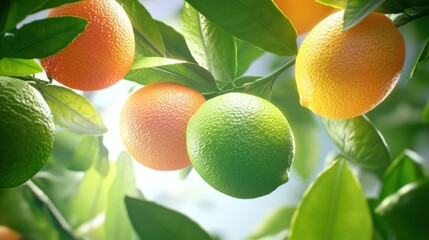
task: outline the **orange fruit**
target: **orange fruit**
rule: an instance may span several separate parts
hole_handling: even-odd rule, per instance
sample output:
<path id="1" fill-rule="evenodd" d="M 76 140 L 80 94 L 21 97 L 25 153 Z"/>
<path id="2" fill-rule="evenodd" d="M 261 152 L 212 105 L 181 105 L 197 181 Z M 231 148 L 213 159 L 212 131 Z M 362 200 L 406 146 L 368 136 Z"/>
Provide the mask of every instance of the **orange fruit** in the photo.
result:
<path id="1" fill-rule="evenodd" d="M 18 240 L 22 239 L 22 235 L 13 229 L 6 226 L 0 225 L 0 240 Z"/>
<path id="2" fill-rule="evenodd" d="M 80 90 L 89 91 L 104 89 L 114 84 L 123 78 L 129 70 L 132 64 L 134 57 L 135 46 L 133 28 L 127 15 L 120 5 L 115 0 L 86 0 L 79 2 L 67 4 L 50 10 L 48 17 L 71 16 L 77 16 L 88 20 L 88 26 L 76 39 L 65 48 L 52 56 L 40 60 L 41 63 L 47 74 L 59 82 L 71 88 Z"/>
<path id="3" fill-rule="evenodd" d="M 324 5 L 319 3 L 314 0 L 274 0 L 274 2 L 278 7 L 289 19 L 297 30 L 298 35 L 306 33 L 312 29 L 319 22 L 332 13 L 336 9 Z"/>
<path id="4" fill-rule="evenodd" d="M 400 77 L 405 58 L 405 44 L 401 34 L 389 18 L 379 13 L 372 13 L 360 23 L 347 31 L 343 31 L 343 11 L 333 14 L 321 22 L 311 31 L 303 42 L 299 50 L 296 61 L 296 70 L 295 75 L 301 104 L 319 115 L 330 118 L 352 118 L 363 114 L 371 110 L 384 100 L 394 87 Z"/>
<path id="5" fill-rule="evenodd" d="M 279 109 L 269 102 L 261 98 L 252 95 L 241 93 L 228 93 L 209 100 L 198 110 L 188 123 L 187 132 L 187 146 L 190 159 L 194 168 L 207 183 L 219 191 L 233 197 L 246 199 L 259 197 L 270 193 L 283 184 L 288 181 L 290 168 L 294 157 L 295 147 L 292 131 L 287 120 Z"/>
<path id="6" fill-rule="evenodd" d="M 21 80 L 7 77 L 0 77 L 0 180 L 0 188 L 15 187 L 25 182 L 31 178 L 43 167 L 49 156 L 53 147 L 55 128 L 53 117 L 50 108 L 41 95 L 37 90 L 27 83 Z"/>
<path id="7" fill-rule="evenodd" d="M 123 107 L 120 118 L 120 131 L 121 137 L 126 148 L 132 157 L 145 166 L 157 170 L 176 170 L 184 168 L 190 165 L 190 161 L 186 149 L 186 128 L 189 120 L 193 115 L 206 100 L 200 93 L 193 89 L 178 83 L 168 82 L 161 82 L 148 85 L 134 92 L 126 101 Z"/>

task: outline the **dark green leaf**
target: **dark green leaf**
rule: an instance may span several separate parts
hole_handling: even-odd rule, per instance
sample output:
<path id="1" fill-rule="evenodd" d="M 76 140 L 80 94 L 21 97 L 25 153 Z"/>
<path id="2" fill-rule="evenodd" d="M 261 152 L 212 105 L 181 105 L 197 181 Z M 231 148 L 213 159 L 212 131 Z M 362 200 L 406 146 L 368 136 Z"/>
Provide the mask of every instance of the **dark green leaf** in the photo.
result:
<path id="1" fill-rule="evenodd" d="M 155 240 L 160 239 L 175 239 L 179 240 L 196 239 L 202 240 L 211 238 L 199 225 L 184 215 L 180 213 L 159 205 L 153 202 L 136 199 L 134 198 L 126 197 L 125 201 L 127 208 L 129 217 L 136 231 L 141 239 Z"/>
<path id="2" fill-rule="evenodd" d="M 99 145 L 98 138 L 93 136 L 84 136 L 76 150 L 71 162 L 67 167 L 71 170 L 78 171 L 85 171 L 89 169 L 97 158 L 99 153 Z"/>
<path id="3" fill-rule="evenodd" d="M 406 184 L 414 182 L 424 177 L 423 169 L 421 165 L 423 160 L 418 154 L 409 150 L 407 150 L 396 158 L 385 172 L 383 176 L 383 182 L 382 189 L 380 195 L 380 200 L 381 200 L 394 193 Z"/>
<path id="4" fill-rule="evenodd" d="M 237 66 L 236 54 L 237 56 L 236 46 L 233 37 L 231 35 L 208 20 L 187 3 L 185 3 L 182 19 L 182 23 L 185 39 L 195 60 L 199 63 L 199 65 L 210 71 L 216 80 L 221 80 L 225 82 L 231 82 L 235 77 Z"/>
<path id="5" fill-rule="evenodd" d="M 0 60 L 0 76 L 26 76 L 35 74 L 41 72 L 43 72 L 43 68 L 37 63 L 32 59 L 24 59 L 8 58 L 4 58 Z"/>
<path id="6" fill-rule="evenodd" d="M 236 39 L 237 51 L 237 70 L 236 77 L 239 77 L 243 75 L 248 69 L 252 62 L 263 54 L 264 52 L 263 50 L 247 42 Z"/>
<path id="7" fill-rule="evenodd" d="M 396 234 L 397 239 L 410 239 L 410 237 L 414 240 L 425 240 L 429 235 L 429 229 L 427 225 L 427 221 L 429 214 L 429 179 L 427 178 L 420 181 L 408 184 L 399 189 L 396 193 L 384 199 L 380 205 L 376 208 L 376 212 L 388 222 L 391 228 Z"/>
<path id="8" fill-rule="evenodd" d="M 342 153 L 348 158 L 356 164 L 363 167 L 373 169 L 386 169 L 390 163 L 390 158 L 387 146 L 382 136 L 369 120 L 366 116 L 361 116 L 350 119 L 332 119 L 322 118 L 322 121 L 329 136 Z"/>
<path id="9" fill-rule="evenodd" d="M 183 36 L 173 28 L 160 21 L 156 21 L 160 32 L 163 39 L 167 54 L 169 58 L 177 59 L 194 63 L 195 61 L 191 54 Z"/>
<path id="10" fill-rule="evenodd" d="M 30 1 L 22 0 L 2 0 L 0 13 L 1 17 L 0 18 L 0 34 L 15 29 L 17 24 L 25 18 L 34 11 L 44 5 L 47 0 L 34 0 Z"/>
<path id="11" fill-rule="evenodd" d="M 267 51 L 283 56 L 290 56 L 297 54 L 297 35 L 295 30 L 290 22 L 275 5 L 272 1 L 260 0 L 219 0 L 215 1 L 211 0 L 187 0 L 194 8 L 208 19 L 232 34 L 234 36 L 240 39 L 251 43 Z"/>
<path id="12" fill-rule="evenodd" d="M 157 24 L 154 20 L 150 14 L 142 4 L 137 0 L 117 0 L 121 5 L 124 9 L 129 17 L 134 29 L 136 46 L 136 57 L 147 56 L 145 57 L 154 56 L 165 57 L 165 49 L 161 35 L 158 28 Z"/>
<path id="13" fill-rule="evenodd" d="M 353 175 L 344 159 L 339 159 L 322 173 L 306 191 L 300 204 L 295 212 L 292 222 L 291 231 L 288 240 L 317 239 L 341 240 L 345 239 L 352 240 L 368 240 L 372 238 L 373 227 L 370 212 L 363 190 L 358 181 Z M 311 225 L 311 230 L 308 229 Z"/>
<path id="14" fill-rule="evenodd" d="M 131 237 L 134 233 L 130 220 L 127 215 L 127 209 L 124 202 L 125 195 L 132 196 L 137 196 L 136 182 L 133 169 L 132 162 L 133 161 L 127 153 L 122 152 L 119 156 L 115 165 L 116 175 L 110 187 L 108 194 L 107 206 L 105 219 L 105 232 L 107 240 L 132 239 Z"/>
<path id="15" fill-rule="evenodd" d="M 428 4 L 427 0 L 385 0 L 385 3 L 380 6 L 377 10 L 377 11 L 385 13 L 402 13 L 406 11 L 407 9 L 411 8 L 415 8 L 419 6 L 426 5 Z"/>
<path id="16" fill-rule="evenodd" d="M 54 119 L 57 124 L 64 128 L 78 133 L 93 134 L 102 134 L 108 131 L 105 126 L 101 117 L 92 105 L 87 99 L 67 88 L 58 86 L 48 85 L 39 85 L 43 96 L 51 109 L 54 116 Z"/>
<path id="17" fill-rule="evenodd" d="M 347 3 L 344 15 L 344 21 L 343 30 L 345 31 L 355 26 L 364 19 L 382 4 L 386 1 L 384 0 L 365 1 L 357 0 L 348 0 Z"/>
<path id="18" fill-rule="evenodd" d="M 37 58 L 43 58 L 54 54 L 64 48 L 78 36 L 87 26 L 87 20 L 69 16 L 64 17 L 50 18 L 34 21 L 12 32 L 12 34 L 4 37 L 0 44 L 0 57 L 13 58 L 22 58 L 26 59 Z"/>
<path id="19" fill-rule="evenodd" d="M 145 85 L 157 82 L 168 81 L 181 83 L 191 87 L 204 94 L 208 93 L 219 92 L 213 77 L 208 71 L 196 64 L 172 59 L 152 57 L 144 58 L 134 60 L 133 66 L 129 72 L 124 78 L 125 79 L 130 80 Z"/>
<path id="20" fill-rule="evenodd" d="M 386 221 L 377 214 L 376 215 L 375 210 L 379 203 L 378 199 L 368 199 L 368 204 L 371 210 L 371 214 L 373 221 L 374 225 L 374 229 L 373 240 L 388 240 L 395 239 L 392 232 L 389 227 Z"/>
<path id="21" fill-rule="evenodd" d="M 57 7 L 64 4 L 76 2 L 81 1 L 83 0 L 45 0 L 45 2 L 41 7 L 36 10 L 39 11 L 51 8 Z"/>
<path id="22" fill-rule="evenodd" d="M 284 79 L 279 79 L 279 83 L 274 86 L 271 99 L 273 104 L 279 108 L 287 118 L 293 132 L 296 145 L 296 152 L 293 168 L 303 179 L 308 179 L 313 172 L 318 163 L 320 150 L 319 130 L 314 118 L 310 111 L 302 107 L 299 102 L 299 97 L 294 79 L 291 76 Z"/>
<path id="23" fill-rule="evenodd" d="M 296 209 L 296 206 L 288 206 L 277 209 L 271 213 L 265 218 L 262 221 L 258 226 L 253 232 L 249 238 L 250 239 L 259 239 L 275 235 L 289 228 L 290 228 L 290 224 L 294 213 Z"/>
<path id="24" fill-rule="evenodd" d="M 418 58 L 410 74 L 410 78 L 413 78 L 415 75 L 424 65 L 429 59 L 429 38 L 420 53 Z"/>

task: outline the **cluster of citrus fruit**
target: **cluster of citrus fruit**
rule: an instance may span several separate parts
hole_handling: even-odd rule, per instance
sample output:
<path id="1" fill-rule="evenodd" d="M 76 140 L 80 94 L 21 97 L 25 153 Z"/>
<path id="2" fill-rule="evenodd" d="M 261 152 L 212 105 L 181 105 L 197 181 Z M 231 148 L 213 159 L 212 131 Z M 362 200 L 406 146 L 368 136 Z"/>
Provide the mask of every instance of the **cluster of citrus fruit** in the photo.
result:
<path id="1" fill-rule="evenodd" d="M 189 87 L 174 82 L 161 82 L 146 86 L 133 93 L 127 100 L 123 107 L 120 119 L 121 136 L 125 146 L 131 155 L 143 165 L 153 169 L 162 170 L 177 170 L 192 165 L 204 180 L 213 187 L 223 193 L 239 198 L 253 198 L 266 195 L 288 180 L 288 175 L 294 155 L 294 142 L 292 133 L 288 123 L 282 112 L 269 102 L 261 98 L 243 93 L 229 93 L 211 99 L 207 101 L 200 93 Z"/>

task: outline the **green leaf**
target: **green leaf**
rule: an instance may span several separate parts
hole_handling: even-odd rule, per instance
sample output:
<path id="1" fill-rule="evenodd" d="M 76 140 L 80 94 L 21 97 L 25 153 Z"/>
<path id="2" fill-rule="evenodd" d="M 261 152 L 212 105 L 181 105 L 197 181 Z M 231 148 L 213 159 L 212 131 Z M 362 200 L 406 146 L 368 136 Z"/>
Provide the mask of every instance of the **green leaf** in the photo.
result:
<path id="1" fill-rule="evenodd" d="M 231 35 L 208 20 L 187 3 L 185 3 L 182 18 L 182 24 L 186 42 L 190 49 L 193 56 L 200 66 L 204 67 L 211 72 L 215 79 L 227 82 L 231 82 L 235 76 L 237 68 L 237 62 L 236 58 L 237 54 L 236 46 L 233 37 Z"/>
<path id="2" fill-rule="evenodd" d="M 420 70 L 429 59 L 429 38 L 426 43 L 422 49 L 416 62 L 410 74 L 410 79 L 414 77 L 416 73 Z"/>
<path id="3" fill-rule="evenodd" d="M 325 5 L 333 7 L 333 8 L 344 9 L 346 5 L 347 0 L 315 0 L 315 1 Z"/>
<path id="4" fill-rule="evenodd" d="M 111 185 L 108 193 L 107 206 L 105 214 L 105 232 L 107 240 L 130 239 L 134 233 L 129 217 L 128 219 L 127 210 L 124 201 L 125 195 L 137 196 L 136 182 L 132 165 L 132 160 L 128 154 L 124 152 L 121 152 L 115 165 L 116 175 Z"/>
<path id="5" fill-rule="evenodd" d="M 45 3 L 39 8 L 35 11 L 39 11 L 43 10 L 60 6 L 64 4 L 78 2 L 83 0 L 45 0 Z"/>
<path id="6" fill-rule="evenodd" d="M 297 34 L 292 24 L 275 5 L 272 1 L 260 0 L 219 0 L 215 1 L 211 0 L 187 0 L 187 2 L 208 19 L 222 28 L 229 32 L 234 36 L 240 39 L 251 43 L 265 50 L 281 56 L 290 56 L 297 54 Z"/>
<path id="7" fill-rule="evenodd" d="M 422 122 L 427 123 L 429 123 L 429 101 L 428 101 L 425 106 L 421 116 Z"/>
<path id="8" fill-rule="evenodd" d="M 43 72 L 43 68 L 37 63 L 32 59 L 27 59 L 7 58 L 2 58 L 4 59 L 0 59 L 0 76 L 25 76 L 32 75 L 38 73 Z"/>
<path id="9" fill-rule="evenodd" d="M 259 239 L 270 236 L 275 235 L 289 228 L 290 228 L 290 224 L 294 213 L 297 207 L 293 206 L 286 206 L 275 210 L 262 220 L 262 221 L 253 232 L 249 238 L 250 239 Z"/>
<path id="10" fill-rule="evenodd" d="M 93 136 L 83 136 L 82 140 L 77 148 L 75 153 L 70 164 L 67 166 L 70 170 L 79 171 L 85 171 L 89 169 L 93 164 L 97 158 L 99 153 L 99 145 L 98 138 Z"/>
<path id="11" fill-rule="evenodd" d="M 126 197 L 125 201 L 127 208 L 129 217 L 136 231 L 141 239 L 184 239 L 197 239 L 202 240 L 211 238 L 199 225 L 184 215 L 180 213 L 159 205 L 153 202 L 136 199 L 134 198 Z"/>
<path id="12" fill-rule="evenodd" d="M 345 31 L 355 26 L 364 19 L 382 4 L 386 1 L 384 0 L 365 1 L 357 0 L 348 0 L 344 14 L 344 21 L 343 30 Z"/>
<path id="13" fill-rule="evenodd" d="M 104 134 L 107 130 L 100 115 L 98 114 L 96 110 L 87 99 L 67 88 L 58 86 L 48 85 L 38 85 L 53 114 L 55 122 L 59 125 L 64 128 L 78 133 L 91 134 Z"/>
<path id="14" fill-rule="evenodd" d="M 429 229 L 427 226 L 427 219 L 429 215 L 429 178 L 426 178 L 420 181 L 408 184 L 399 189 L 396 193 L 386 198 L 382 202 L 376 209 L 376 213 L 388 222 L 391 228 L 396 234 L 397 239 L 410 239 L 410 237 L 414 240 L 425 240 L 429 234 Z"/>
<path id="15" fill-rule="evenodd" d="M 127 14 L 133 26 L 135 36 L 136 48 L 136 57 L 146 56 L 147 57 L 151 56 L 155 56 L 165 57 L 165 49 L 163 41 L 156 22 L 154 20 L 150 14 L 142 4 L 137 0 L 117 0 L 118 3 L 123 7 Z"/>
<path id="16" fill-rule="evenodd" d="M 34 21 L 25 25 L 19 29 L 12 31 L 10 35 L 5 36 L 0 43 L 0 58 L 22 58 L 27 59 L 48 57 L 63 49 L 79 35 L 87 26 L 87 20 L 75 17 L 66 16 L 64 17 L 48 18 L 41 20 Z"/>
<path id="17" fill-rule="evenodd" d="M 296 211 L 292 220 L 291 231 L 288 240 L 299 240 L 304 239 L 309 240 L 313 239 L 340 240 L 346 239 L 351 240 L 368 240 L 372 238 L 373 226 L 369 208 L 363 191 L 358 181 L 353 175 L 344 159 L 339 159 L 317 177 L 317 178 L 306 191 L 301 202 Z M 308 229 L 311 225 L 311 230 Z"/>
<path id="18" fill-rule="evenodd" d="M 273 88 L 271 102 L 280 109 L 287 118 L 293 132 L 296 145 L 296 150 L 293 168 L 302 178 L 307 179 L 310 177 L 317 165 L 319 158 L 320 150 L 319 129 L 311 112 L 300 105 L 296 84 L 292 76 L 289 75 L 287 78 L 281 79 L 278 82 Z"/>
<path id="19" fill-rule="evenodd" d="M 110 170 L 109 152 L 108 150 L 103 143 L 103 136 L 99 136 L 98 139 L 99 146 L 98 147 L 99 150 L 98 155 L 97 161 L 95 163 L 95 168 L 98 172 L 100 174 L 105 177 L 106 176 L 107 176 Z"/>
<path id="20" fill-rule="evenodd" d="M 406 184 L 414 182 L 424 177 L 424 173 L 421 165 L 423 160 L 418 154 L 410 150 L 406 150 L 400 155 L 396 158 L 385 172 L 383 176 L 383 183 L 382 188 L 380 194 L 380 200 L 381 200 L 394 193 Z"/>
<path id="21" fill-rule="evenodd" d="M 237 47 L 237 68 L 236 77 L 242 76 L 248 69 L 252 62 L 263 54 L 264 52 L 262 49 L 258 48 L 251 44 L 247 42 L 236 39 L 235 39 Z"/>
<path id="22" fill-rule="evenodd" d="M 173 28 L 160 21 L 156 21 L 160 32 L 163 39 L 166 50 L 167 56 L 170 58 L 186 61 L 195 63 L 195 61 L 191 54 L 189 49 L 182 34 L 178 32 Z"/>
<path id="23" fill-rule="evenodd" d="M 387 223 L 382 217 L 375 213 L 375 210 L 379 203 L 378 199 L 368 199 L 368 204 L 371 210 L 371 214 L 373 221 L 374 227 L 373 240 L 388 240 L 395 239 L 393 235 L 393 233 L 390 229 Z"/>
<path id="24" fill-rule="evenodd" d="M 178 173 L 179 175 L 179 179 L 183 181 L 184 180 L 187 178 L 192 171 L 193 168 L 192 165 L 189 166 L 183 169 L 180 169 Z"/>
<path id="25" fill-rule="evenodd" d="M 322 121 L 329 136 L 342 153 L 353 162 L 358 165 L 366 168 L 375 169 L 386 169 L 390 163 L 390 158 L 388 149 L 383 137 L 373 125 L 366 116 L 361 116 L 350 119 L 334 119 L 322 118 Z"/>
<path id="26" fill-rule="evenodd" d="M 216 83 L 213 77 L 208 71 L 196 64 L 172 59 L 152 57 L 144 57 L 135 60 L 131 69 L 124 79 L 130 80 L 141 84 L 145 85 L 157 82 L 168 81 L 181 83 L 191 87 L 202 93 L 210 93 L 219 91 L 216 85 Z"/>
<path id="27" fill-rule="evenodd" d="M 21 0 L 1 0 L 5 2 L 0 5 L 2 7 L 0 11 L 1 15 L 0 19 L 0 34 L 15 29 L 17 24 L 25 18 L 34 11 L 44 5 L 47 0 L 35 0 L 31 1 Z"/>

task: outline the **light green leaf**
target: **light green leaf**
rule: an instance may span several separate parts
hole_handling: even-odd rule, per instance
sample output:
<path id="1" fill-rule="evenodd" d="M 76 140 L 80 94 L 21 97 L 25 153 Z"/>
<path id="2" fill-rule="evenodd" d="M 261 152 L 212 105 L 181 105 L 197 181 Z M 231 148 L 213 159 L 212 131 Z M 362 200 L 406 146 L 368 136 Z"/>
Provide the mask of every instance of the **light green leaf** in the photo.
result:
<path id="1" fill-rule="evenodd" d="M 159 205 L 153 202 L 127 197 L 125 199 L 125 203 L 127 207 L 129 217 L 135 230 L 141 239 L 178 239 L 176 240 L 194 239 L 203 240 L 208 239 L 212 239 L 197 223 L 180 213 Z"/>
<path id="2" fill-rule="evenodd" d="M 216 80 L 221 80 L 225 82 L 231 82 L 235 76 L 237 68 L 237 52 L 235 43 L 233 37 L 231 35 L 208 20 L 187 3 L 185 3 L 182 18 L 182 24 L 186 42 L 190 49 L 193 56 L 199 65 L 210 71 Z"/>
<path id="3" fill-rule="evenodd" d="M 372 238 L 373 228 L 370 211 L 363 191 L 357 179 L 353 175 L 344 159 L 339 159 L 317 177 L 317 178 L 305 192 L 303 198 L 296 211 L 292 220 L 291 231 L 288 240 L 341 240 L 345 239 L 350 240 L 368 240 Z M 308 229 L 311 225 L 311 230 Z"/>
<path id="4" fill-rule="evenodd" d="M 91 167 L 98 157 L 99 153 L 99 145 L 98 138 L 93 136 L 83 136 L 83 137 L 80 143 L 75 152 L 71 162 L 67 167 L 71 170 L 78 171 L 85 171 L 89 169 Z"/>
<path id="5" fill-rule="evenodd" d="M 422 49 L 416 62 L 410 74 L 410 79 L 414 77 L 416 73 L 420 70 L 429 59 L 429 38 L 426 43 Z"/>
<path id="6" fill-rule="evenodd" d="M 43 68 L 37 63 L 32 59 L 28 59 L 6 58 L 2 58 L 4 59 L 0 59 L 0 76 L 26 76 L 36 74 L 36 73 L 43 72 Z"/>
<path id="7" fill-rule="evenodd" d="M 291 220 L 296 209 L 296 206 L 286 206 L 275 210 L 262 220 L 262 221 L 253 232 L 249 238 L 250 239 L 259 239 L 270 236 L 275 235 L 285 230 L 290 228 Z"/>
<path id="8" fill-rule="evenodd" d="M 386 169 L 390 163 L 390 158 L 388 149 L 383 137 L 366 116 L 361 116 L 350 119 L 334 119 L 322 118 L 322 121 L 329 136 L 342 153 L 348 158 L 356 164 L 363 167 L 373 169 Z"/>
<path id="9" fill-rule="evenodd" d="M 344 9 L 346 5 L 347 0 L 315 0 L 315 1 L 325 5 L 330 6 L 335 8 Z"/>
<path id="10" fill-rule="evenodd" d="M 134 233 L 129 217 L 128 219 L 127 210 L 124 201 L 123 201 L 126 195 L 133 196 L 137 196 L 136 182 L 132 162 L 133 161 L 127 153 L 122 152 L 119 156 L 115 165 L 116 174 L 108 193 L 107 206 L 105 214 L 105 228 L 106 240 L 130 239 Z"/>
<path id="11" fill-rule="evenodd" d="M 58 86 L 48 85 L 38 85 L 42 92 L 42 94 L 49 106 L 54 116 L 54 119 L 57 124 L 64 128 L 78 133 L 93 134 L 102 134 L 108 131 L 105 126 L 101 117 L 92 105 L 87 99 L 67 88 Z"/>
<path id="12" fill-rule="evenodd" d="M 363 1 L 359 0 L 348 0 L 347 3 L 344 15 L 344 21 L 343 30 L 345 31 L 355 26 L 364 19 L 376 9 L 383 4 L 386 0 Z"/>
<path id="13" fill-rule="evenodd" d="M 195 89 L 203 94 L 217 92 L 219 91 L 216 85 L 216 83 L 213 77 L 208 71 L 196 64 L 172 59 L 153 57 L 143 57 L 135 60 L 131 69 L 124 79 L 130 80 L 141 84 L 145 85 L 157 82 L 168 81 L 176 82 L 184 84 Z"/>
<path id="14" fill-rule="evenodd" d="M 297 34 L 291 23 L 275 5 L 272 1 L 260 0 L 219 0 L 215 1 L 211 0 L 185 0 L 199 12 L 211 21 L 232 34 L 234 36 L 240 39 L 251 43 L 265 50 L 281 56 L 290 56 L 297 54 Z"/>
<path id="15" fill-rule="evenodd" d="M 129 17 L 134 29 L 136 46 L 136 57 L 145 56 L 156 56 L 165 57 L 165 49 L 161 35 L 158 28 L 157 24 L 154 20 L 150 14 L 142 4 L 137 0 L 116 0 L 124 9 Z"/>
<path id="16" fill-rule="evenodd" d="M 98 138 L 98 142 L 99 146 L 98 147 L 99 151 L 98 153 L 98 157 L 95 163 L 95 169 L 103 176 L 107 176 L 110 170 L 109 152 L 108 150 L 103 143 L 103 136 L 99 136 Z"/>
<path id="17" fill-rule="evenodd" d="M 421 116 L 421 118 L 424 123 L 429 123 L 429 101 L 428 101 L 425 106 Z"/>
<path id="18" fill-rule="evenodd" d="M 263 50 L 247 42 L 236 39 L 235 39 L 237 47 L 237 70 L 236 77 L 239 77 L 243 75 L 248 69 L 252 62 L 263 54 L 264 52 Z"/>
<path id="19" fill-rule="evenodd" d="M 30 1 L 22 0 L 2 0 L 2 2 L 0 5 L 0 34 L 15 29 L 17 24 L 34 11 L 44 5 L 47 0 L 34 0 Z"/>
<path id="20" fill-rule="evenodd" d="M 381 200 L 394 193 L 406 184 L 414 182 L 424 177 L 422 166 L 423 158 L 416 153 L 410 150 L 406 150 L 393 161 L 389 167 L 385 172 L 383 176 L 383 183 L 382 188 L 380 194 L 380 200 Z"/>
<path id="21" fill-rule="evenodd" d="M 296 145 L 296 153 L 293 168 L 302 178 L 307 179 L 310 177 L 318 163 L 320 150 L 319 129 L 311 112 L 300 105 L 296 84 L 292 76 L 287 77 L 279 80 L 277 84 L 273 87 L 271 102 L 280 109 L 287 118 L 293 132 Z"/>
<path id="22" fill-rule="evenodd" d="M 429 235 L 429 229 L 427 224 L 427 220 L 429 215 L 429 208 L 428 204 L 429 200 L 429 178 L 425 178 L 419 181 L 407 184 L 398 190 L 395 194 L 391 195 L 382 201 L 382 202 L 376 209 L 376 213 L 386 220 L 390 226 L 391 229 L 395 232 L 397 239 L 402 239 L 425 240 Z"/>
<path id="23" fill-rule="evenodd" d="M 0 58 L 22 58 L 27 59 L 47 57 L 54 54 L 64 48 L 78 36 L 87 27 L 87 20 L 80 18 L 68 16 L 63 17 L 48 18 L 41 20 L 34 21 L 25 25 L 19 29 L 12 31 L 10 35 L 5 36 L 0 43 Z"/>
<path id="24" fill-rule="evenodd" d="M 163 39 L 166 50 L 167 56 L 170 58 L 186 61 L 195 63 L 195 61 L 191 54 L 189 49 L 182 34 L 176 31 L 175 29 L 160 21 L 156 21 L 160 32 Z"/>

